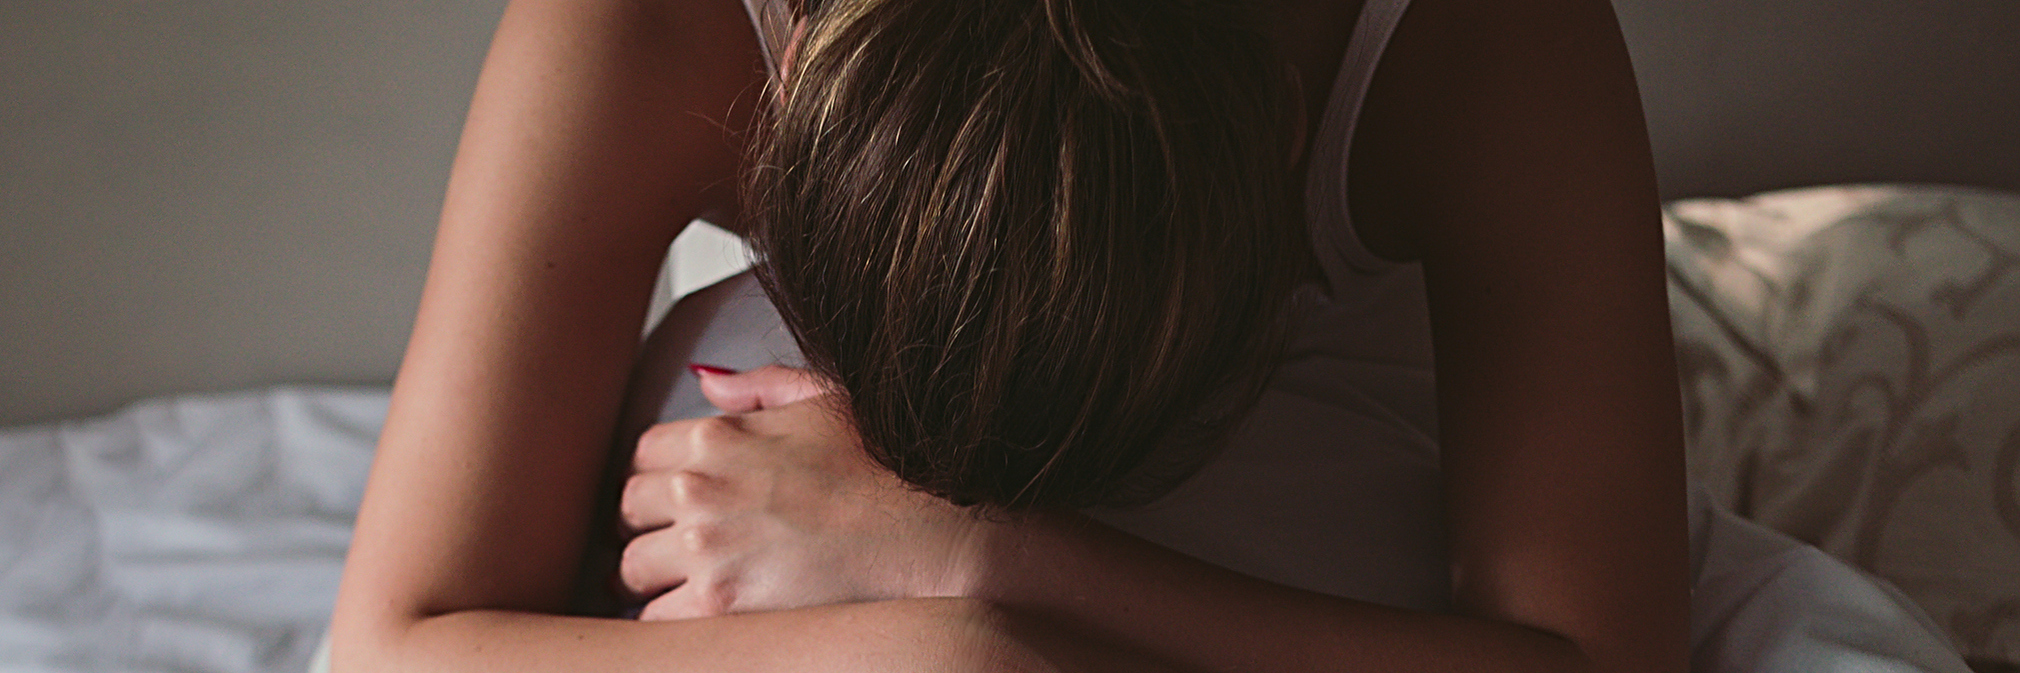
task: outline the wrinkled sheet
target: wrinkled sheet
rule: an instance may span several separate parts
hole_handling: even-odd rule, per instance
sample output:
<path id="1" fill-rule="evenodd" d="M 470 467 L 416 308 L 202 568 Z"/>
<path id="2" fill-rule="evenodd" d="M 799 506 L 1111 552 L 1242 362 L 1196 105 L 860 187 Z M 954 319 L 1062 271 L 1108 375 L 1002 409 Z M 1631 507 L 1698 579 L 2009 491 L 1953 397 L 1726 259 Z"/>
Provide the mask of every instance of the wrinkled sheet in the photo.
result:
<path id="1" fill-rule="evenodd" d="M 247 673 L 304 671 L 324 631 L 386 399 L 380 388 L 284 387 L 261 391 L 176 397 L 143 402 L 97 419 L 0 430 L 0 671 Z"/>
<path id="2" fill-rule="evenodd" d="M 261 391 L 145 401 L 106 418 L 0 431 L 0 672 L 90 672 L 291 673 L 307 670 L 327 624 L 356 507 L 387 401 L 383 389 L 286 387 Z M 1726 673 L 1761 671 L 1964 671 L 1940 634 L 1898 592 L 1820 551 L 1716 509 L 1699 493 L 1693 503 L 1693 670 Z"/>
<path id="3" fill-rule="evenodd" d="M 1911 600 L 1889 584 L 1810 545 L 1741 518 L 1713 504 L 1695 483 L 1691 495 L 1692 558 L 1691 643 L 1693 672 L 1710 673 L 1969 673 L 1964 663 L 1945 636 Z"/>

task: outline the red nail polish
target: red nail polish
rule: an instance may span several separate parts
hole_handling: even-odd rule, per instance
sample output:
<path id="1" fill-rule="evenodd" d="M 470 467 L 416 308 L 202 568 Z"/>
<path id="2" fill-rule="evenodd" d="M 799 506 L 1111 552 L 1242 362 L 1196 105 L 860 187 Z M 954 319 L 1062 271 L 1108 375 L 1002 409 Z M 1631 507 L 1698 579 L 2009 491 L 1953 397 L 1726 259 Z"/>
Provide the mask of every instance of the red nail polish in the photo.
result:
<path id="1" fill-rule="evenodd" d="M 694 363 L 690 363 L 688 367 L 692 372 L 698 376 L 705 375 L 732 375 L 737 373 L 736 370 L 710 365 Z"/>

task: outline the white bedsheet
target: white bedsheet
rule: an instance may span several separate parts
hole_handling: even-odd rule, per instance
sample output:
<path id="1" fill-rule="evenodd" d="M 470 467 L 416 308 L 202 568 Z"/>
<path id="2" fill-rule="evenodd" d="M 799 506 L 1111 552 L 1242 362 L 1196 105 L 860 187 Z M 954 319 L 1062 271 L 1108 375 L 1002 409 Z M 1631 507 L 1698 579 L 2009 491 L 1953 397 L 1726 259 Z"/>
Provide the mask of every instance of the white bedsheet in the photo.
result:
<path id="1" fill-rule="evenodd" d="M 288 672 L 304 671 L 327 621 L 360 492 L 387 402 L 383 388 L 282 387 L 263 391 L 179 397 L 143 402 L 112 415 L 91 420 L 0 430 L 0 672 L 177 671 L 191 673 Z"/>
<path id="2" fill-rule="evenodd" d="M 294 673 L 307 670 L 325 626 L 387 396 L 382 388 L 281 387 L 263 391 L 179 397 L 143 402 L 105 418 L 0 431 L 0 673 L 61 672 Z M 1693 670 L 1716 673 L 1841 671 L 1963 673 L 1963 667 L 1931 624 L 1898 593 L 1818 551 L 1716 509 L 1700 496 L 1694 505 Z"/>

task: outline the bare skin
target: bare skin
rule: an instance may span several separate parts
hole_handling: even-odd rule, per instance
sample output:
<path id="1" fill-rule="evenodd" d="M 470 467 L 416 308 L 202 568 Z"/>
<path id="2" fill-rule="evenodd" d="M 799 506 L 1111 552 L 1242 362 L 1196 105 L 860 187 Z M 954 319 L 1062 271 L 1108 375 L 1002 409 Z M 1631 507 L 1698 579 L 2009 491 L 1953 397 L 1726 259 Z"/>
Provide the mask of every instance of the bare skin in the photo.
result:
<path id="1" fill-rule="evenodd" d="M 1210 670 L 1506 670 L 1683 671 L 1687 600 L 1681 437 L 1662 283 L 1653 172 L 1627 57 L 1608 5 L 1600 0 L 1416 0 L 1384 59 L 1355 141 L 1351 186 L 1357 226 L 1378 254 L 1422 259 L 1432 301 L 1458 615 L 1418 614 L 1287 590 L 1232 574 L 1081 522 L 1048 520 L 1021 530 L 968 592 L 987 600 L 899 600 L 656 623 L 561 618 L 587 532 L 595 487 L 660 252 L 688 219 L 726 206 L 737 167 L 735 133 L 748 123 L 763 72 L 741 8 L 724 0 L 515 0 L 502 23 L 467 123 L 415 332 L 397 384 L 333 622 L 336 670 L 1121 670 L 1122 665 Z M 1357 8 L 1317 2 L 1280 33 L 1310 102 L 1323 101 Z M 1073 629 L 1037 631 L 1011 614 L 1039 614 Z"/>

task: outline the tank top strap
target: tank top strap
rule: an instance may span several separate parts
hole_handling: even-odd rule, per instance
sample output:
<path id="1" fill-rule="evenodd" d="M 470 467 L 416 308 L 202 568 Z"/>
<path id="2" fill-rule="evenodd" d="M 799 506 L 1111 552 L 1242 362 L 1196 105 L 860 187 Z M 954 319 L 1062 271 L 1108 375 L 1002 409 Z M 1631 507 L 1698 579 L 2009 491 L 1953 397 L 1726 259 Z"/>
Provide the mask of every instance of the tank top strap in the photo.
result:
<path id="1" fill-rule="evenodd" d="M 778 72 L 778 59 L 790 37 L 793 23 L 791 11 L 783 0 L 741 0 L 756 34 L 769 73 L 775 76 Z"/>
<path id="2" fill-rule="evenodd" d="M 1409 0 L 1366 0 L 1357 20 L 1315 138 L 1305 188 L 1308 224 L 1314 249 L 1335 292 L 1349 285 L 1353 276 L 1383 271 L 1398 265 L 1370 253 L 1354 230 L 1348 205 L 1348 157 L 1359 114 L 1381 56 L 1408 6 Z"/>

